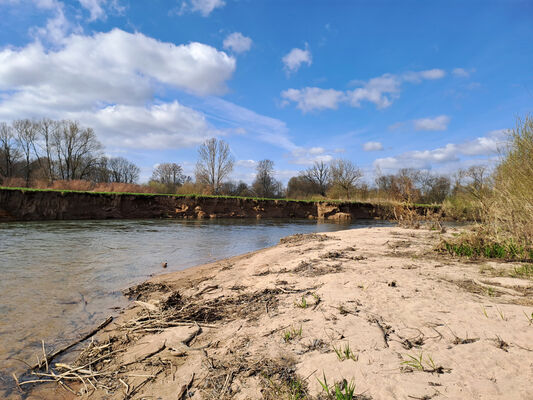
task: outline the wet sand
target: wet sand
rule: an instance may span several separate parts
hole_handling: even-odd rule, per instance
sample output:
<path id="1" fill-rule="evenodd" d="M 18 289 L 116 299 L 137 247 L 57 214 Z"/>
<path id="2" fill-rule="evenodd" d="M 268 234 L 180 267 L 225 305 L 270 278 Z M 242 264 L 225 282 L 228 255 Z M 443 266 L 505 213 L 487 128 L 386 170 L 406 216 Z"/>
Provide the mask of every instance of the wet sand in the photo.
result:
<path id="1" fill-rule="evenodd" d="M 359 399 L 531 399 L 533 391 L 533 281 L 508 276 L 518 264 L 457 259 L 433 251 L 442 234 L 433 231 L 392 228 L 367 228 L 321 234 L 297 235 L 282 239 L 279 245 L 237 257 L 156 277 L 130 291 L 136 302 L 96 336 L 93 343 L 68 367 L 56 367 L 55 374 L 64 373 L 76 366 L 79 377 L 64 381 L 74 391 L 86 392 L 93 399 L 121 399 L 128 398 L 185 399 L 324 399 L 328 398 L 320 382 L 326 379 L 329 386 L 354 384 Z M 58 384 L 36 386 L 27 398 L 67 399 L 76 397 Z"/>

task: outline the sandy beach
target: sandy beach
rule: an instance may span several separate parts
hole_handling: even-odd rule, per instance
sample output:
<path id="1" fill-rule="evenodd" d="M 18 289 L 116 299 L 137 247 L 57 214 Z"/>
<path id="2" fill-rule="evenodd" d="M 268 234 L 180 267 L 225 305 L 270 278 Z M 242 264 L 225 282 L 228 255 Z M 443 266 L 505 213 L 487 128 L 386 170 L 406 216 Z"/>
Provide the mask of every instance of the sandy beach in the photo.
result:
<path id="1" fill-rule="evenodd" d="M 354 386 L 355 399 L 533 399 L 533 281 L 511 276 L 520 264 L 489 261 L 472 261 L 438 253 L 434 249 L 443 234 L 435 231 L 397 228 L 366 228 L 323 234 L 295 235 L 283 239 L 274 247 L 174 273 L 161 275 L 129 291 L 133 305 L 96 335 L 76 361 L 56 367 L 53 371 L 75 377 L 63 382 L 73 391 L 97 399 L 328 399 L 324 385 L 332 389 L 335 384 L 343 391 Z M 34 387 L 27 399 L 68 399 L 77 397 L 66 388 L 53 384 Z"/>

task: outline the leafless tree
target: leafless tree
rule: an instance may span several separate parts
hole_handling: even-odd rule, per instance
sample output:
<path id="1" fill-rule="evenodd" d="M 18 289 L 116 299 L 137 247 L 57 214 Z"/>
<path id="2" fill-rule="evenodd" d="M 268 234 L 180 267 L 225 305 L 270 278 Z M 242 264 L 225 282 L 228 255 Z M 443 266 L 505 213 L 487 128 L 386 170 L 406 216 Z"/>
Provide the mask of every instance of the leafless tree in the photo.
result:
<path id="1" fill-rule="evenodd" d="M 57 156 L 58 166 L 60 176 L 62 180 L 83 179 L 88 176 L 92 168 L 96 167 L 99 159 L 99 152 L 102 147 L 95 134 L 92 128 L 84 128 L 76 121 L 62 121 L 60 129 L 57 129 L 53 134 L 53 145 Z"/>
<path id="2" fill-rule="evenodd" d="M 139 178 L 140 170 L 138 166 L 126 159 L 122 157 L 117 157 L 108 159 L 107 167 L 109 171 L 109 179 L 111 182 L 124 183 L 135 183 Z"/>
<path id="3" fill-rule="evenodd" d="M 16 141 L 19 148 L 23 154 L 25 160 L 25 164 L 24 168 L 25 174 L 26 185 L 29 185 L 32 169 L 32 154 L 35 147 L 35 142 L 37 138 L 38 130 L 37 125 L 35 122 L 28 119 L 23 119 L 13 121 L 13 128 L 16 133 Z"/>
<path id="4" fill-rule="evenodd" d="M 40 151 L 38 151 L 34 143 L 34 150 L 41 169 L 44 171 L 47 178 L 50 182 L 53 182 L 55 177 L 53 157 L 53 138 L 57 133 L 61 126 L 58 122 L 48 118 L 44 118 L 37 123 L 39 135 L 39 143 Z M 38 154 L 41 153 L 41 156 Z"/>
<path id="5" fill-rule="evenodd" d="M 196 179 L 198 183 L 204 184 L 209 186 L 213 193 L 218 193 L 223 180 L 232 172 L 234 163 L 233 157 L 231 155 L 229 145 L 224 141 L 213 138 L 205 141 L 198 150 L 199 158 L 196 165 Z"/>
<path id="6" fill-rule="evenodd" d="M 175 163 L 161 163 L 154 169 L 151 180 L 164 184 L 170 188 L 174 188 L 183 184 L 186 178 L 184 174 L 181 166 Z"/>
<path id="7" fill-rule="evenodd" d="M 265 197 L 269 198 L 274 197 L 279 197 L 281 193 L 281 183 L 276 180 L 273 175 L 273 169 L 274 163 L 270 160 L 266 159 L 258 162 L 258 164 L 256 168 L 257 172 L 256 177 L 252 185 L 252 189 L 255 195 L 261 197 Z"/>
<path id="8" fill-rule="evenodd" d="M 313 166 L 305 170 L 302 174 L 304 178 L 316 187 L 320 195 L 325 196 L 328 188 L 330 177 L 330 169 L 328 165 L 322 161 L 318 162 L 315 162 Z"/>
<path id="9" fill-rule="evenodd" d="M 330 167 L 331 180 L 332 184 L 337 186 L 343 190 L 344 190 L 348 199 L 350 198 L 350 194 L 353 190 L 357 182 L 363 175 L 361 170 L 354 164 L 351 161 L 343 159 L 336 159 L 331 162 Z"/>
<path id="10" fill-rule="evenodd" d="M 18 161 L 20 157 L 20 153 L 17 147 L 13 130 L 14 129 L 3 121 L 0 125 L 0 175 L 4 177 L 12 177 L 14 173 L 14 164 Z"/>

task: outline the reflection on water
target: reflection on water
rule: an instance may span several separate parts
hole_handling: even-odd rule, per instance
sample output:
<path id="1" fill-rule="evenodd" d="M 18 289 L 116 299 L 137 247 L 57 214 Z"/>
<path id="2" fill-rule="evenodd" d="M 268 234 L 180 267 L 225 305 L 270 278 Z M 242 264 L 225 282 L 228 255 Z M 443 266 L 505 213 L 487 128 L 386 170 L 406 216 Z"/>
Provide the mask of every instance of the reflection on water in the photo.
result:
<path id="1" fill-rule="evenodd" d="M 354 227 L 382 225 L 389 223 L 377 221 L 362 221 L 349 225 L 318 223 L 314 221 L 256 220 L 115 220 L 111 221 L 69 221 L 6 223 L 0 225 L 0 387 L 10 372 L 24 370 L 24 365 L 13 358 L 34 362 L 41 340 L 55 347 L 72 341 L 79 332 L 99 323 L 113 312 L 112 307 L 127 305 L 127 300 L 121 294 L 121 290 L 145 280 L 149 275 L 163 272 L 161 262 L 168 262 L 168 271 L 174 271 L 270 246 L 278 242 L 281 237 L 297 233 L 333 231 Z"/>

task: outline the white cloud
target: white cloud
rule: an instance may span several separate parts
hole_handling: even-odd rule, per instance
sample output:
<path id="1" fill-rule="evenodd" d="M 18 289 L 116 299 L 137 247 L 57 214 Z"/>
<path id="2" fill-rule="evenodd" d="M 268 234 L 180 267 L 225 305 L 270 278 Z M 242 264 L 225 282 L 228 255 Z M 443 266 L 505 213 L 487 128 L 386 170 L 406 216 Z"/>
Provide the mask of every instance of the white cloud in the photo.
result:
<path id="1" fill-rule="evenodd" d="M 222 0 L 190 0 L 190 7 L 193 12 L 199 12 L 202 16 L 207 17 L 213 11 L 217 8 L 222 8 L 226 3 Z"/>
<path id="2" fill-rule="evenodd" d="M 362 87 L 347 92 L 350 104 L 354 107 L 361 107 L 361 102 L 366 101 L 374 103 L 377 108 L 385 108 L 391 105 L 393 100 L 399 97 L 401 81 L 397 76 L 390 74 L 385 74 L 379 77 L 370 79 L 369 81 L 364 83 Z"/>
<path id="3" fill-rule="evenodd" d="M 5 91 L 0 98 L 0 118 L 6 120 L 24 117 L 41 117 L 78 119 L 86 125 L 94 127 L 101 140 L 106 144 L 115 146 L 157 148 L 178 148 L 196 144 L 208 137 L 220 133 L 210 127 L 204 115 L 175 101 L 167 103 L 155 101 L 155 94 L 169 87 L 201 95 L 224 92 L 226 80 L 230 78 L 235 68 L 235 59 L 209 46 L 198 43 L 179 45 L 161 42 L 139 33 L 132 34 L 116 29 L 107 33 L 98 33 L 92 36 L 72 35 L 64 39 L 60 48 L 47 49 L 39 41 L 18 49 L 6 48 L 0 51 L 0 91 Z"/>
<path id="4" fill-rule="evenodd" d="M 291 101 L 297 103 L 297 108 L 301 109 L 304 112 L 315 110 L 333 109 L 337 109 L 339 103 L 344 100 L 345 96 L 343 92 L 331 89 L 323 89 L 315 87 L 307 87 L 300 90 L 294 89 L 289 89 L 281 93 L 282 98 L 286 101 Z"/>
<path id="5" fill-rule="evenodd" d="M 175 101 L 171 103 L 165 103 L 148 107 L 125 105 L 110 106 L 94 112 L 84 113 L 86 112 L 73 113 L 74 117 L 87 125 L 92 126 L 96 132 L 101 132 L 100 138 L 105 145 L 131 148 L 154 149 L 179 148 L 196 145 L 201 143 L 208 138 L 218 133 L 210 128 L 203 114 L 182 105 Z"/>
<path id="6" fill-rule="evenodd" d="M 430 150 L 419 150 L 406 152 L 394 157 L 379 158 L 374 161 L 374 167 L 378 167 L 383 170 L 392 170 L 409 167 L 423 169 L 430 169 L 435 164 L 463 163 L 469 160 L 462 158 L 463 157 L 483 156 L 490 157 L 496 155 L 501 147 L 505 145 L 507 130 L 498 130 L 489 132 L 486 136 L 484 136 L 457 144 L 455 143 L 449 143 L 442 147 Z"/>
<path id="7" fill-rule="evenodd" d="M 249 159 L 251 160 L 239 160 L 235 162 L 236 166 L 238 166 L 246 168 L 255 168 L 257 165 L 257 161 L 253 160 Z"/>
<path id="8" fill-rule="evenodd" d="M 443 78 L 446 74 L 445 70 L 439 69 L 433 69 L 429 70 L 424 70 L 415 72 L 411 71 L 407 72 L 402 75 L 403 80 L 409 82 L 414 83 L 418 83 L 424 80 L 434 80 Z"/>
<path id="9" fill-rule="evenodd" d="M 250 50 L 252 43 L 252 39 L 243 35 L 239 32 L 234 32 L 226 37 L 223 43 L 223 47 L 232 51 L 236 53 L 242 53 Z"/>
<path id="10" fill-rule="evenodd" d="M 32 98 L 52 105 L 77 106 L 93 105 L 98 102 L 109 103 L 136 103 L 145 101 L 151 96 L 156 82 L 201 95 L 225 92 L 225 81 L 232 77 L 236 64 L 235 59 L 210 46 L 199 43 L 192 43 L 185 45 L 176 45 L 159 41 L 139 33 L 131 34 L 118 29 L 105 33 L 98 33 L 93 36 L 73 35 L 65 39 L 62 48 L 55 50 L 46 50 L 38 41 L 18 50 L 8 49 L 0 50 L 0 89 L 14 91 L 11 101 L 22 96 L 26 99 Z"/>
<path id="11" fill-rule="evenodd" d="M 89 21 L 94 21 L 98 19 L 105 19 L 106 15 L 104 10 L 102 4 L 106 2 L 106 0 L 79 0 L 80 4 L 89 11 L 90 17 Z"/>
<path id="12" fill-rule="evenodd" d="M 400 95 L 401 87 L 404 82 L 419 83 L 425 80 L 430 80 L 439 79 L 445 76 L 445 71 L 438 69 L 414 72 L 410 72 L 400 75 L 387 73 L 377 77 L 364 81 L 355 80 L 350 82 L 350 85 L 355 85 L 360 87 L 345 92 L 332 89 L 324 89 L 313 87 L 306 87 L 302 89 L 289 89 L 282 92 L 281 95 L 284 100 L 283 105 L 287 104 L 292 101 L 297 104 L 297 108 L 305 112 L 313 110 L 336 109 L 340 103 L 347 103 L 351 106 L 357 108 L 361 107 L 363 102 L 368 102 L 372 103 L 379 109 L 383 109 L 389 107 Z"/>
<path id="13" fill-rule="evenodd" d="M 441 115 L 433 118 L 427 118 L 417 119 L 413 121 L 414 126 L 415 130 L 420 131 L 443 131 L 447 129 L 450 122 L 450 117 L 445 115 Z"/>
<path id="14" fill-rule="evenodd" d="M 382 143 L 373 141 L 371 141 L 363 144 L 363 150 L 368 152 L 371 151 L 379 151 L 383 150 L 383 146 Z"/>
<path id="15" fill-rule="evenodd" d="M 79 25 L 77 26 L 68 21 L 65 15 L 64 4 L 57 0 L 36 0 L 35 3 L 36 7 L 40 9 L 52 12 L 53 16 L 47 19 L 45 27 L 36 27 L 30 28 L 30 33 L 35 37 L 46 40 L 52 43 L 61 43 L 67 34 L 74 32 L 79 33 L 83 30 Z"/>
<path id="16" fill-rule="evenodd" d="M 470 72 L 463 68 L 456 68 L 452 70 L 452 74 L 457 77 L 464 77 L 466 78 L 470 76 Z"/>
<path id="17" fill-rule="evenodd" d="M 334 159 L 330 154 L 326 154 L 326 150 L 321 147 L 314 147 L 310 148 L 298 147 L 291 152 L 291 157 L 290 162 L 294 164 L 301 165 L 311 165 L 315 162 L 323 162 L 327 163 Z"/>
<path id="18" fill-rule="evenodd" d="M 306 63 L 309 67 L 312 63 L 312 56 L 306 44 L 306 49 L 293 48 L 290 52 L 283 57 L 282 60 L 284 67 L 289 74 L 298 71 L 302 64 Z"/>

